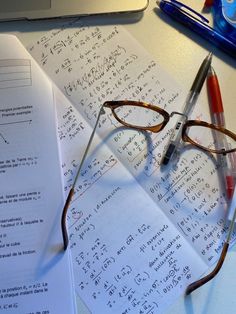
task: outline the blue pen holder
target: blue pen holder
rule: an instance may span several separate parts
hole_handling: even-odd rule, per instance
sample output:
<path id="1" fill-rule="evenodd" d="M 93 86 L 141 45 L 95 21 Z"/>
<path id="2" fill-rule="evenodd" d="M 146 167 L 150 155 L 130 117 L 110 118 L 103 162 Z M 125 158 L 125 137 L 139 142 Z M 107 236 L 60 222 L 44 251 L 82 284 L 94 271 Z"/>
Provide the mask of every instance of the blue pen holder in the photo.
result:
<path id="1" fill-rule="evenodd" d="M 214 20 L 215 26 L 226 37 L 235 43 L 236 43 L 236 0 L 214 0 L 213 9 Z"/>

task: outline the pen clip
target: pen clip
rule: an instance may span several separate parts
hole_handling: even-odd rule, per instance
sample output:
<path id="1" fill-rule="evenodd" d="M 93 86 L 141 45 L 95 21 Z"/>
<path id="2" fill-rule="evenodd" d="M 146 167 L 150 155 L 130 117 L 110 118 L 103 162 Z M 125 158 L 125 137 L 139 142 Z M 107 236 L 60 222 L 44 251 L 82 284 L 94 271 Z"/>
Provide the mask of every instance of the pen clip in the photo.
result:
<path id="1" fill-rule="evenodd" d="M 209 24 L 209 20 L 204 16 L 198 12 L 194 10 L 190 7 L 185 4 L 180 2 L 176 0 L 170 0 L 171 4 L 173 5 L 185 14 L 199 22 L 206 24 L 205 23 Z M 190 13 L 194 13 L 196 15 L 194 15 Z"/>

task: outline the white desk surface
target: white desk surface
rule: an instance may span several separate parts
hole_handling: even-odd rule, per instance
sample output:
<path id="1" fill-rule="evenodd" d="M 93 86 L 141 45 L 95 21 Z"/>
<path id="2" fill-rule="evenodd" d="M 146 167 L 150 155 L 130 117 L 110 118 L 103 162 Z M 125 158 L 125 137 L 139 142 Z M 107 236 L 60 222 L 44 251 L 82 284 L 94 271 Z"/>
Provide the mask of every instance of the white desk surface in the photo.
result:
<path id="1" fill-rule="evenodd" d="M 195 73 L 204 58 L 210 50 L 214 53 L 213 65 L 218 74 L 224 105 L 227 127 L 236 132 L 235 120 L 236 116 L 236 61 L 219 50 L 203 39 L 189 31 L 185 27 L 174 22 L 156 10 L 156 5 L 154 0 L 150 0 L 149 6 L 143 14 L 106 16 L 100 17 L 96 16 L 92 17 L 98 23 L 122 24 L 156 59 L 175 79 L 182 86 L 187 90 L 190 88 Z M 197 314 L 201 313 L 208 314 L 221 314 L 236 313 L 236 299 L 234 293 L 236 290 L 236 244 L 230 251 L 220 272 L 215 279 L 210 282 L 187 297 L 181 296 L 169 309 L 166 314 Z M 58 27 L 61 22 L 59 18 L 58 20 L 26 22 L 25 21 L 17 22 L 0 23 L 0 32 L 15 33 L 25 46 L 37 38 L 48 29 Z M 200 12 L 204 1 L 188 0 L 182 1 Z M 200 98 L 200 101 L 208 106 L 206 89 L 204 85 Z M 88 314 L 88 312 L 78 297 L 78 313 L 83 314 Z M 211 19 L 211 14 L 207 14 L 207 18 Z"/>

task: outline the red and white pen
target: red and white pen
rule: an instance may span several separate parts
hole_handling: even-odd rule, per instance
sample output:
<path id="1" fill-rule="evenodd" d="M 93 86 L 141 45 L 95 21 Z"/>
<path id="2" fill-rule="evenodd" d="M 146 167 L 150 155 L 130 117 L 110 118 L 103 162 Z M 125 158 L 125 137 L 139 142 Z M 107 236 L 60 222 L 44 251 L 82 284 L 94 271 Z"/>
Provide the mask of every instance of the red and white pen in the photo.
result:
<path id="1" fill-rule="evenodd" d="M 223 105 L 218 79 L 216 74 L 212 66 L 209 70 L 207 78 L 207 85 L 209 100 L 213 123 L 225 128 L 225 121 Z M 235 181 L 233 173 L 234 164 L 232 164 L 233 160 L 228 155 L 220 155 L 223 173 L 225 179 L 226 189 L 228 199 L 232 199 L 234 191 L 235 185 Z M 227 149 L 228 143 L 224 138 L 220 138 L 219 141 L 223 141 L 225 143 L 218 143 L 219 145 L 223 145 Z"/>

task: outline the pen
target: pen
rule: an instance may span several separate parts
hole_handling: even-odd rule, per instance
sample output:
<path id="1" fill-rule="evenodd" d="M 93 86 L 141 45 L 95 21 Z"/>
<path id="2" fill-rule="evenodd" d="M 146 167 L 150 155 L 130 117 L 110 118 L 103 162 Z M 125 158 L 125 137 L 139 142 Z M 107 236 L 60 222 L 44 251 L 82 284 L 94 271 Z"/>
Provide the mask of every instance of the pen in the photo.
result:
<path id="1" fill-rule="evenodd" d="M 212 66 L 209 70 L 207 78 L 207 87 L 209 99 L 210 108 L 211 110 L 213 123 L 225 128 L 226 127 L 225 122 L 224 112 L 222 99 L 221 95 L 220 88 L 217 76 Z M 232 172 L 232 165 L 229 159 L 228 155 L 221 154 L 219 157 L 223 172 L 226 187 L 226 191 L 228 199 L 231 199 L 233 196 L 235 184 L 234 179 Z M 228 144 L 224 136 L 216 138 L 217 144 L 226 149 L 228 149 Z"/>
<path id="2" fill-rule="evenodd" d="M 200 14 L 187 6 L 178 1 L 174 0 L 170 1 L 164 0 L 157 0 L 157 4 L 161 10 L 172 18 L 176 20 L 190 29 L 203 37 L 230 55 L 235 58 L 236 56 L 236 44 L 232 41 L 205 23 L 209 21 Z"/>
<path id="3" fill-rule="evenodd" d="M 178 149 L 181 141 L 182 131 L 183 126 L 189 114 L 196 102 L 202 88 L 204 82 L 207 76 L 208 71 L 210 67 L 212 58 L 212 53 L 209 53 L 209 54 L 203 61 L 200 67 L 192 85 L 186 99 L 184 107 L 183 112 L 180 116 L 180 117 L 173 130 L 171 135 L 169 144 L 162 160 L 162 165 L 167 165 L 173 156 L 174 154 Z"/>

